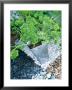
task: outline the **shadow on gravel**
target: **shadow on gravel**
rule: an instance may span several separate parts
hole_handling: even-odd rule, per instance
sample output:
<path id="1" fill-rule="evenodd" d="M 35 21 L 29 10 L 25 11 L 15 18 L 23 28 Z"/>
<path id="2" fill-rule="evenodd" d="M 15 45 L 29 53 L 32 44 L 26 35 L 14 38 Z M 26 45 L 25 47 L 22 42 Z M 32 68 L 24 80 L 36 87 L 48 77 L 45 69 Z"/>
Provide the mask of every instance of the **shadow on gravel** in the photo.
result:
<path id="1" fill-rule="evenodd" d="M 32 76 L 37 74 L 41 72 L 42 70 L 42 68 L 34 63 L 34 61 L 23 52 L 21 51 L 19 51 L 19 55 L 15 60 L 11 60 L 11 79 L 32 79 Z"/>

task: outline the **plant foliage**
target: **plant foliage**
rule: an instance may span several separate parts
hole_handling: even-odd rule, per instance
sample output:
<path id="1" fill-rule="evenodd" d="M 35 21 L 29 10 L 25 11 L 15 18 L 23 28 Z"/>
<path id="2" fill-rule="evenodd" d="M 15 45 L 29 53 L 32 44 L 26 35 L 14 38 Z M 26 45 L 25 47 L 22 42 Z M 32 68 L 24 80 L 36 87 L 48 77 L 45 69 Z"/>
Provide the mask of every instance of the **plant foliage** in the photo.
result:
<path id="1" fill-rule="evenodd" d="M 10 24 L 11 28 L 11 33 L 19 34 L 19 39 L 22 43 L 27 44 L 27 42 L 31 42 L 29 43 L 32 44 L 34 47 L 40 40 L 42 44 L 43 43 L 50 43 L 52 41 L 56 42 L 54 43 L 59 43 L 59 39 L 61 38 L 61 11 L 23 11 L 19 10 L 21 11 L 11 11 L 11 18 L 10 22 L 11 20 L 11 26 Z M 18 55 L 17 49 L 15 49 L 16 47 L 20 49 L 23 49 L 20 47 L 18 47 L 21 43 L 17 45 L 14 45 L 14 47 L 11 52 L 11 58 L 13 59 L 17 57 Z"/>

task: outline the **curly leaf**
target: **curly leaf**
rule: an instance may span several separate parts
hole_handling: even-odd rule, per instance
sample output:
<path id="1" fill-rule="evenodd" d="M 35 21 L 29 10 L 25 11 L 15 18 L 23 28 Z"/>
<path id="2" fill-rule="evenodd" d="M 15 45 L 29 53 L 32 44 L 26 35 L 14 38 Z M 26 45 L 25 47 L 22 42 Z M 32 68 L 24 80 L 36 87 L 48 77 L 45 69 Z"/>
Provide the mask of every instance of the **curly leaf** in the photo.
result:
<path id="1" fill-rule="evenodd" d="M 15 59 L 18 55 L 18 50 L 14 49 L 11 51 L 11 59 Z"/>

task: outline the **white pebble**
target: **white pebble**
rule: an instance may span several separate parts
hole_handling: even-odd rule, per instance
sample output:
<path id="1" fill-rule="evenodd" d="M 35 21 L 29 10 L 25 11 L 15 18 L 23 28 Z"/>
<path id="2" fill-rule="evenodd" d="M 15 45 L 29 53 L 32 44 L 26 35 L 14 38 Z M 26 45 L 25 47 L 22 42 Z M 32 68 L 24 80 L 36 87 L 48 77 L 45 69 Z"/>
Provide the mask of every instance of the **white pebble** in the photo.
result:
<path id="1" fill-rule="evenodd" d="M 47 76 L 47 78 L 50 78 L 51 77 L 51 73 L 48 73 Z"/>

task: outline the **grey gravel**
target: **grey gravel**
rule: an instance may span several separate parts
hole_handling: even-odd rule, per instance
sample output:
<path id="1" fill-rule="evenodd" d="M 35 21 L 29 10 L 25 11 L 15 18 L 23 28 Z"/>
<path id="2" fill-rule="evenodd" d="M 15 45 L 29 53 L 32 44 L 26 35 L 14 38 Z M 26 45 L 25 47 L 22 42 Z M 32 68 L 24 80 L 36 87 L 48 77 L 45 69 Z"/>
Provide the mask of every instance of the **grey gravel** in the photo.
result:
<path id="1" fill-rule="evenodd" d="M 12 59 L 11 62 L 11 79 L 55 79 L 55 76 L 51 73 L 47 73 L 47 71 L 43 68 L 46 68 L 48 65 L 48 61 L 50 63 L 51 62 L 57 58 L 61 53 L 61 51 L 58 47 L 58 46 L 53 44 L 51 45 L 44 44 L 44 45 L 39 46 L 35 48 L 31 49 L 27 46 L 24 48 L 24 52 L 20 52 L 22 53 L 18 56 L 20 57 L 15 58 L 17 59 L 13 61 Z"/>

